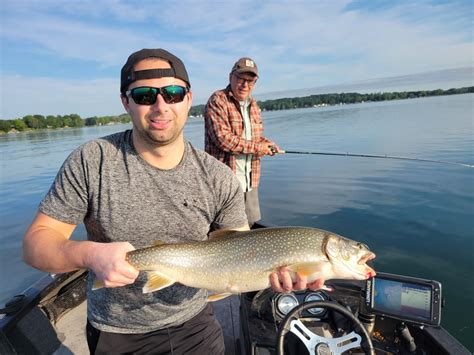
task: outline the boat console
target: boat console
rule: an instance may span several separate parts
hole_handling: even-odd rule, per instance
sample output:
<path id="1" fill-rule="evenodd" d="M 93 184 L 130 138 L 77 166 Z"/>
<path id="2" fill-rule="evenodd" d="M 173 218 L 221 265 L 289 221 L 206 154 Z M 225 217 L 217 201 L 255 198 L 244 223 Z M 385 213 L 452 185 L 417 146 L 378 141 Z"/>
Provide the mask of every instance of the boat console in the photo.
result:
<path id="1" fill-rule="evenodd" d="M 333 280 L 326 281 L 326 289 L 314 291 L 309 290 L 286 293 L 275 293 L 269 288 L 256 293 L 248 293 L 241 296 L 241 337 L 243 353 L 252 355 L 261 354 L 413 354 L 470 354 L 461 344 L 440 326 L 442 301 L 441 286 L 439 282 L 379 272 L 376 277 L 365 281 Z"/>

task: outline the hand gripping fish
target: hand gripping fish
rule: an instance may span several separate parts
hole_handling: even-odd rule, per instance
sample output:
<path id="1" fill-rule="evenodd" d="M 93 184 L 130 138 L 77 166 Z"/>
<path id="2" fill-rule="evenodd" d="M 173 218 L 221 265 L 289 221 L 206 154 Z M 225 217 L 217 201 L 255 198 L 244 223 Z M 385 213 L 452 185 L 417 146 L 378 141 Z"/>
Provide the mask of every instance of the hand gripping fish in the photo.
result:
<path id="1" fill-rule="evenodd" d="M 376 256 L 365 245 L 330 232 L 314 228 L 300 227 L 274 227 L 241 232 L 235 231 L 217 232 L 218 236 L 211 234 L 210 239 L 202 242 L 174 244 L 163 244 L 158 242 L 155 246 L 135 250 L 127 253 L 126 261 L 139 270 L 147 272 L 148 280 L 143 289 L 144 293 L 153 292 L 167 287 L 177 282 L 187 286 L 207 289 L 215 293 L 209 300 L 214 301 L 232 294 L 261 290 L 270 286 L 269 275 L 282 266 L 287 266 L 294 279 L 296 272 L 308 276 L 308 283 L 320 278 L 329 279 L 348 279 L 363 280 L 375 275 L 375 271 L 365 263 Z"/>

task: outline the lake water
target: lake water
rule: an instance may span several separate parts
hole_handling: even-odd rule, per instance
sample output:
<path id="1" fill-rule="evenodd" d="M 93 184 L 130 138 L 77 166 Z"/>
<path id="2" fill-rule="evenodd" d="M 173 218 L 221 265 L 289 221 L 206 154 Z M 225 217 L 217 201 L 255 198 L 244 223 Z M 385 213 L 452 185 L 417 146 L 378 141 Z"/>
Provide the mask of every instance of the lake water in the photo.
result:
<path id="1" fill-rule="evenodd" d="M 268 224 L 310 226 L 325 229 L 368 244 L 377 255 L 374 265 L 376 270 L 437 280 L 442 283 L 446 304 L 442 314 L 442 325 L 473 352 L 474 311 L 472 278 L 474 246 L 474 169 L 452 165 L 384 159 L 286 154 L 264 158 L 260 191 L 263 222 Z M 266 136 L 277 142 L 283 150 L 323 151 L 395 155 L 461 162 L 474 164 L 473 94 L 319 108 L 263 112 Z M 1 229 L 0 240 L 0 305 L 11 296 L 20 292 L 43 274 L 21 262 L 21 239 L 64 159 L 75 147 L 91 139 L 126 129 L 131 125 L 111 126 L 36 132 L 0 136 L 1 165 L 0 216 Z M 190 119 L 185 129 L 186 136 L 196 147 L 203 148 L 203 120 Z M 84 238 L 84 228 L 79 227 L 73 238 Z"/>

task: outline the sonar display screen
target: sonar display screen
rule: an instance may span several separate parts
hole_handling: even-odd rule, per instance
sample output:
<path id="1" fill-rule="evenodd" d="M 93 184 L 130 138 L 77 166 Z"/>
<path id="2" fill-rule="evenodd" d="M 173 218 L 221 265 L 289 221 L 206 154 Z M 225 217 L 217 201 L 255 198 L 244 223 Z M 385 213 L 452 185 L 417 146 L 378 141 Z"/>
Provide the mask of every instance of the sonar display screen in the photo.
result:
<path id="1" fill-rule="evenodd" d="M 374 301 L 373 308 L 384 313 L 424 320 L 430 320 L 431 316 L 431 298 L 432 296 L 431 287 L 423 285 L 384 279 L 374 279 Z"/>

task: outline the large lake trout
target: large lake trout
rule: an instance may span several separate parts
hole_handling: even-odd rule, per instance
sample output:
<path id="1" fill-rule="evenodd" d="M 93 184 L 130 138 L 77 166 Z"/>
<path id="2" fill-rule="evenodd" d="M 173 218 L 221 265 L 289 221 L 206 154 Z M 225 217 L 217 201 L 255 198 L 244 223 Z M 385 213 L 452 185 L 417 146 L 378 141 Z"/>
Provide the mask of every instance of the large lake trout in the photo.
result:
<path id="1" fill-rule="evenodd" d="M 365 245 L 330 232 L 314 228 L 296 227 L 277 227 L 240 232 L 228 232 L 224 235 L 211 237 L 208 241 L 176 244 L 161 244 L 132 251 L 127 254 L 127 261 L 138 270 L 148 272 L 148 281 L 142 291 L 153 292 L 177 282 L 187 286 L 207 289 L 218 294 L 214 300 L 230 294 L 260 290 L 270 286 L 269 274 L 286 265 L 293 272 L 297 272 L 308 276 L 308 283 L 322 277 L 327 280 L 335 278 L 363 280 L 375 275 L 375 271 L 365 263 L 376 256 Z"/>

